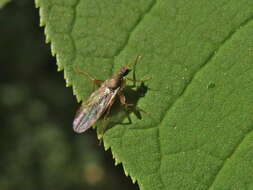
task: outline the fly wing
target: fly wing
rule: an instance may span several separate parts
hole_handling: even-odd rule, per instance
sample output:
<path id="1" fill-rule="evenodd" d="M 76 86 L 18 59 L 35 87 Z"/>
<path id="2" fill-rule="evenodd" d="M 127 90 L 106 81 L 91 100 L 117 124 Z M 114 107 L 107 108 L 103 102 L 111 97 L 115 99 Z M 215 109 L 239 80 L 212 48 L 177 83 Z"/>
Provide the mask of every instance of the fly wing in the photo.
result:
<path id="1" fill-rule="evenodd" d="M 77 113 L 73 122 L 73 128 L 75 132 L 80 133 L 84 132 L 88 129 L 98 120 L 108 107 L 110 103 L 115 97 L 119 89 L 119 88 L 113 91 L 106 87 L 101 87 L 101 88 L 94 92 L 90 97 L 87 102 L 83 103 Z"/>

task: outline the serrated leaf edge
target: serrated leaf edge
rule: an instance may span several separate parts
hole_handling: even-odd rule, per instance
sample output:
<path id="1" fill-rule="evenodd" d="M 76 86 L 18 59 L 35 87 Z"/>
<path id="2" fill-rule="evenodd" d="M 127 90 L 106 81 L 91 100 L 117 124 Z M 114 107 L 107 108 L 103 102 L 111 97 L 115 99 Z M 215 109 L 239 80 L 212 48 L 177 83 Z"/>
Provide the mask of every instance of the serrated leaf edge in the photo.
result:
<path id="1" fill-rule="evenodd" d="M 66 82 L 66 87 L 70 87 L 72 86 L 73 91 L 73 95 L 76 97 L 78 102 L 82 101 L 81 100 L 81 97 L 77 94 L 77 90 L 76 89 L 67 78 L 66 73 L 62 64 L 60 63 L 58 55 L 56 49 L 52 40 L 49 35 L 48 28 L 48 27 L 45 20 L 44 21 L 42 16 L 43 12 L 43 7 L 41 7 L 40 0 L 35 0 L 35 7 L 39 9 L 40 23 L 40 27 L 44 27 L 45 41 L 46 44 L 50 43 L 51 54 L 56 57 L 57 70 L 58 72 L 63 71 L 64 78 Z M 138 181 L 136 177 L 130 174 L 127 169 L 126 166 L 123 161 L 121 161 L 113 150 L 113 147 L 112 147 L 108 145 L 103 141 L 105 151 L 111 150 L 112 156 L 115 161 L 115 166 L 121 164 L 122 164 L 123 169 L 126 176 L 126 177 L 130 177 L 134 185 L 137 181 L 140 187 L 142 186 Z"/>
<path id="2" fill-rule="evenodd" d="M 44 27 L 45 41 L 46 44 L 50 43 L 51 54 L 56 57 L 56 63 L 58 68 L 57 71 L 63 71 L 64 78 L 66 82 L 66 87 L 71 87 L 71 85 L 73 89 L 73 94 L 77 99 L 78 103 L 79 102 L 81 101 L 81 97 L 77 94 L 77 91 L 75 87 L 73 86 L 72 85 L 72 82 L 68 80 L 67 76 L 66 76 L 67 74 L 64 69 L 63 65 L 62 65 L 58 55 L 55 47 L 54 42 L 50 37 L 48 30 L 48 26 L 46 25 L 46 21 L 44 20 L 42 14 L 43 16 L 43 7 L 41 7 L 40 0 L 35 0 L 35 7 L 39 9 L 40 23 L 40 27 Z"/>
<path id="3" fill-rule="evenodd" d="M 133 183 L 134 185 L 137 181 L 139 186 L 140 184 L 136 177 L 131 174 L 128 171 L 126 167 L 126 166 L 123 161 L 122 162 L 113 150 L 113 147 L 110 146 L 103 141 L 105 151 L 108 151 L 110 148 L 112 155 L 112 156 L 115 161 L 115 166 L 121 164 L 122 164 L 123 169 L 124 173 L 127 176 L 125 177 L 130 177 Z"/>

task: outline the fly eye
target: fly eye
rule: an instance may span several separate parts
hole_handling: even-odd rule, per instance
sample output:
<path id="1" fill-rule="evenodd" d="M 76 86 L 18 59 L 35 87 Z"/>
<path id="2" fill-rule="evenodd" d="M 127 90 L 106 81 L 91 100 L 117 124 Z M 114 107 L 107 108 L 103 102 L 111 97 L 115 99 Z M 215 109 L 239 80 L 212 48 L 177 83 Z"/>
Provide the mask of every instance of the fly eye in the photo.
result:
<path id="1" fill-rule="evenodd" d="M 123 76 L 125 76 L 132 70 L 127 68 L 124 72 Z"/>

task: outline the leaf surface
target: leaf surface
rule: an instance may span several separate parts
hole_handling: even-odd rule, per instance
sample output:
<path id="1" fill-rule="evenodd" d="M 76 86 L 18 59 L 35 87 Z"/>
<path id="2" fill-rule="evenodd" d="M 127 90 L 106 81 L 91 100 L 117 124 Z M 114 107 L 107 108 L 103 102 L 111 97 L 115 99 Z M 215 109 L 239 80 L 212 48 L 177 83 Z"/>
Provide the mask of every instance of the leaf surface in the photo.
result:
<path id="1" fill-rule="evenodd" d="M 3 8 L 6 4 L 10 2 L 10 0 L 0 0 L 0 8 Z"/>
<path id="2" fill-rule="evenodd" d="M 134 113 L 129 114 L 132 121 L 129 125 L 118 124 L 106 131 L 104 138 L 105 149 L 111 148 L 114 157 L 118 163 L 122 163 L 126 172 L 130 175 L 133 180 L 137 180 L 141 190 L 190 189 L 253 189 L 253 57 L 253 0 L 196 0 L 192 1 L 182 0 L 167 0 L 159 1 L 149 0 L 129 1 L 103 0 L 99 1 L 77 0 L 37 0 L 36 5 L 40 7 L 41 25 L 45 27 L 45 33 L 52 46 L 52 53 L 56 54 L 59 70 L 64 70 L 64 75 L 68 86 L 72 85 L 78 100 L 85 100 L 89 95 L 92 89 L 92 85 L 86 78 L 75 72 L 73 68 L 80 68 L 97 78 L 105 80 L 114 73 L 122 66 L 134 60 L 137 55 L 141 55 L 142 59 L 136 67 L 136 75 L 139 79 L 149 75 L 153 79 L 146 82 L 148 89 L 144 97 L 138 99 L 137 105 L 149 114 L 142 114 L 142 120 L 138 119 Z M 122 122 L 129 120 L 125 117 Z"/>

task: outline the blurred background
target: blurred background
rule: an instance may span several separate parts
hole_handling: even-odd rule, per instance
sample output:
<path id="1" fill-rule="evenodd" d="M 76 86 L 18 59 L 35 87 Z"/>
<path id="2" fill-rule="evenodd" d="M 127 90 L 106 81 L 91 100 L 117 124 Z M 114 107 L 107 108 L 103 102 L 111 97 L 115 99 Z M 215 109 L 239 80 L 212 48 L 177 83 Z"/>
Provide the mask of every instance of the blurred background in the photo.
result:
<path id="1" fill-rule="evenodd" d="M 29 190 L 101 190 L 137 190 L 138 186 L 132 183 L 131 179 L 125 176 L 121 165 L 115 167 L 110 151 L 105 152 L 103 146 L 99 146 L 95 131 L 91 130 L 82 135 L 75 134 L 72 129 L 72 121 L 78 106 L 75 98 L 72 94 L 72 88 L 65 88 L 65 83 L 62 72 L 56 72 L 57 68 L 55 63 L 55 59 L 51 56 L 49 44 L 45 44 L 44 29 L 39 27 L 39 16 L 33 0 L 14 0 L 0 10 L 0 60 L 1 64 L 0 73 L 0 120 L 1 124 L 0 133 L 0 190 L 18 190 L 22 189 Z"/>

